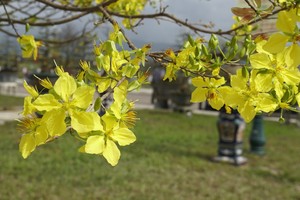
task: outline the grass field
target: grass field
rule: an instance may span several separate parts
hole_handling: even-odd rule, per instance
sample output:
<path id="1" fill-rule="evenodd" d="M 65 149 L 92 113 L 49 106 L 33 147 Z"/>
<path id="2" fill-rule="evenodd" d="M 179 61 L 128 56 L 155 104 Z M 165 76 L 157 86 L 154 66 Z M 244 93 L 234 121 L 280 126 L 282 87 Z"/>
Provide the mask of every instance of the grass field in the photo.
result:
<path id="1" fill-rule="evenodd" d="M 264 122 L 267 141 L 266 149 L 268 153 L 262 157 L 251 155 L 248 151 L 249 147 L 247 139 L 252 125 L 247 126 L 245 138 L 245 156 L 250 160 L 246 166 L 237 167 L 227 164 L 210 162 L 212 156 L 216 155 L 217 141 L 216 118 L 212 117 L 196 115 L 189 117 L 181 114 L 157 111 L 139 111 L 138 114 L 141 119 L 134 130 L 138 138 L 135 144 L 121 148 L 122 156 L 120 162 L 116 167 L 112 167 L 101 157 L 77 153 L 77 149 L 81 144 L 70 136 L 66 135 L 50 144 L 41 147 L 26 160 L 22 159 L 18 151 L 18 143 L 20 136 L 15 130 L 16 124 L 12 122 L 1 126 L 0 159 L 0 200 L 20 199 L 25 200 L 39 199 L 54 200 L 68 199 L 77 200 L 111 199 L 118 200 L 175 200 L 228 199 L 233 200 L 238 199 L 249 200 L 255 199 L 259 200 L 264 199 L 280 200 L 287 199 L 300 199 L 300 130 L 292 125 L 281 125 L 275 122 Z"/>
<path id="2" fill-rule="evenodd" d="M 21 97 L 17 97 L 5 95 L 0 94 L 0 110 L 11 110 L 16 108 L 14 107 L 19 107 L 23 105 L 24 98 Z"/>

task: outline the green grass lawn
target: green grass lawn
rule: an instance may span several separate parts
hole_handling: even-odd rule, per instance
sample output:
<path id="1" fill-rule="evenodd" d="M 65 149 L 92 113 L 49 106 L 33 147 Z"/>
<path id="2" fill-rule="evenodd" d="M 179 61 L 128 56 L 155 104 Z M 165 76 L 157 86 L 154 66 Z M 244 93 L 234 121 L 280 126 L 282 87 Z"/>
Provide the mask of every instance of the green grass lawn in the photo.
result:
<path id="1" fill-rule="evenodd" d="M 246 166 L 236 167 L 228 164 L 211 162 L 211 157 L 216 156 L 217 146 L 216 118 L 196 115 L 189 117 L 182 114 L 156 111 L 139 111 L 138 114 L 141 119 L 134 130 L 137 136 L 137 142 L 121 149 L 122 155 L 120 162 L 116 167 L 112 167 L 101 157 L 77 153 L 77 148 L 81 146 L 80 142 L 67 135 L 47 145 L 41 147 L 26 160 L 22 159 L 18 151 L 18 144 L 20 136 L 15 130 L 16 124 L 11 122 L 0 127 L 1 133 L 0 152 L 0 200 L 20 199 L 24 200 L 41 199 L 54 200 L 58 199 L 87 200 L 101 199 L 126 200 L 169 200 L 230 199 L 255 199 L 259 200 L 264 199 L 280 200 L 287 199 L 300 199 L 300 130 L 292 125 L 281 125 L 275 122 L 264 122 L 267 141 L 266 149 L 268 153 L 262 157 L 249 154 L 248 137 L 251 125 L 247 127 L 245 138 L 245 156 L 250 160 Z"/>
<path id="2" fill-rule="evenodd" d="M 11 110 L 17 108 L 15 107 L 19 107 L 23 105 L 24 98 L 23 97 L 19 97 L 4 95 L 0 94 L 0 110 Z"/>

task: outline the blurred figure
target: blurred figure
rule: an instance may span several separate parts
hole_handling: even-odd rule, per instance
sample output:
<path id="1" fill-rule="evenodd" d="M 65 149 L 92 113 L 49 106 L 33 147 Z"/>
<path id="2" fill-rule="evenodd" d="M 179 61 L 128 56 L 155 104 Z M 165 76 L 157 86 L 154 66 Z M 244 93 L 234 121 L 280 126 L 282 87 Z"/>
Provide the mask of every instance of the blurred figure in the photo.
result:
<path id="1" fill-rule="evenodd" d="M 153 103 L 153 105 L 156 101 L 157 103 L 157 99 L 160 94 L 159 95 L 159 90 L 161 86 L 163 79 L 163 78 L 165 74 L 165 70 L 161 67 L 155 67 L 152 73 L 151 79 L 150 80 L 153 90 L 153 92 L 151 98 L 151 103 Z"/>

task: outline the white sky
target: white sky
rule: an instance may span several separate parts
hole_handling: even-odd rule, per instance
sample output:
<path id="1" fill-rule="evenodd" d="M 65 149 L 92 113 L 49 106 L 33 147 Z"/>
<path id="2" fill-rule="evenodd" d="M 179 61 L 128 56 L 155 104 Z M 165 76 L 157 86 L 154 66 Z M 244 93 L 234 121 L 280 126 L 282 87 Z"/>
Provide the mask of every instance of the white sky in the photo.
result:
<path id="1" fill-rule="evenodd" d="M 212 21 L 215 25 L 214 31 L 219 29 L 226 30 L 230 29 L 230 28 L 233 23 L 232 17 L 231 8 L 237 5 L 236 0 L 163 0 L 164 5 L 169 5 L 166 12 L 174 14 L 178 18 L 185 20 L 186 18 L 190 22 L 200 22 L 203 24 L 207 24 Z M 146 43 L 152 43 L 173 44 L 178 40 L 180 33 L 186 32 L 188 30 L 185 28 L 169 22 L 162 22 L 159 26 L 156 20 L 145 19 L 143 25 L 136 29 L 138 34 L 127 32 L 129 33 L 129 37 L 136 41 L 143 41 Z M 145 11 L 145 13 L 149 13 L 154 12 L 152 8 L 148 7 Z"/>
<path id="2" fill-rule="evenodd" d="M 226 30 L 230 29 L 233 22 L 232 17 L 231 8 L 237 5 L 237 0 L 163 0 L 163 6 L 168 5 L 167 12 L 174 15 L 178 18 L 184 20 L 186 19 L 190 22 L 199 22 L 205 24 L 212 22 L 215 24 L 215 28 L 212 30 L 220 30 L 218 29 Z M 188 29 L 169 22 L 161 21 L 159 25 L 156 20 L 150 19 L 145 19 L 140 27 L 137 27 L 135 30 L 138 34 L 132 32 L 128 30 L 126 33 L 131 40 L 138 44 L 137 46 L 148 43 L 152 44 L 152 50 L 162 50 L 162 48 L 167 48 L 173 45 L 174 47 L 180 38 L 180 34 L 188 31 Z M 151 8 L 153 7 L 148 6 L 143 13 L 154 13 L 156 9 Z M 83 19 L 74 22 L 79 29 L 82 24 Z M 22 35 L 24 32 L 24 28 L 22 25 L 19 30 Z"/>

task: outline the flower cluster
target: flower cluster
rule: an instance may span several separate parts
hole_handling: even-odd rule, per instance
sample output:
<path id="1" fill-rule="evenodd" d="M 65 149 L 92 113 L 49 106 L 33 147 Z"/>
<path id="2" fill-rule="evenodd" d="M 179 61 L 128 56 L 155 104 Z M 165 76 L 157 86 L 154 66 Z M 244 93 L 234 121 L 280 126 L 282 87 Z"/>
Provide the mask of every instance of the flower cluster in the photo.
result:
<path id="1" fill-rule="evenodd" d="M 24 87 L 27 91 L 29 95 L 24 99 L 24 109 L 22 113 L 23 117 L 19 122 L 20 131 L 23 133 L 19 147 L 22 157 L 27 158 L 37 147 L 55 139 L 68 132 L 85 143 L 80 149 L 80 152 L 101 155 L 114 167 L 118 162 L 121 154 L 118 147 L 128 145 L 134 142 L 136 138 L 134 134 L 131 130 L 134 126 L 137 119 L 136 114 L 133 110 L 135 104 L 127 99 L 127 92 L 133 90 L 138 89 L 146 80 L 147 75 L 143 73 L 137 73 L 139 68 L 145 61 L 145 52 L 150 48 L 147 46 L 130 52 L 125 50 L 118 51 L 116 46 L 118 43 L 122 47 L 123 37 L 117 26 L 116 26 L 108 41 L 95 46 L 95 57 L 98 69 L 94 71 L 87 61 L 81 61 L 80 65 L 82 70 L 77 77 L 73 77 L 61 67 L 57 66 L 55 70 L 58 78 L 53 85 L 49 79 L 40 80 L 40 84 L 45 88 L 46 93 L 40 94 L 35 87 L 29 85 L 24 80 Z M 113 94 L 113 103 L 108 107 L 102 106 L 102 100 Z M 101 116 L 98 114 L 100 109 L 104 109 L 105 114 Z M 101 97 L 96 97 L 97 92 L 107 94 Z M 99 75 L 99 71 L 104 71 L 103 75 Z"/>

